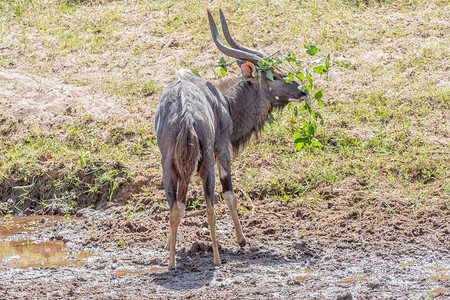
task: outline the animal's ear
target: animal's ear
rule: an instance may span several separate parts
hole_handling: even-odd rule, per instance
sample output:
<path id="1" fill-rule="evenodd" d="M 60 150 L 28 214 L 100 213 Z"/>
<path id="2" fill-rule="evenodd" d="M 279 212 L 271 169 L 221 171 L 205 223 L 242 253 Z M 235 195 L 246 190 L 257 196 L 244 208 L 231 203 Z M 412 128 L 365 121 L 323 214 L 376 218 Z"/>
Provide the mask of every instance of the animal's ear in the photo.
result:
<path id="1" fill-rule="evenodd" d="M 252 80 L 256 78 L 256 67 L 250 62 L 245 62 L 245 63 L 241 65 L 241 71 L 243 76 L 245 80 Z"/>

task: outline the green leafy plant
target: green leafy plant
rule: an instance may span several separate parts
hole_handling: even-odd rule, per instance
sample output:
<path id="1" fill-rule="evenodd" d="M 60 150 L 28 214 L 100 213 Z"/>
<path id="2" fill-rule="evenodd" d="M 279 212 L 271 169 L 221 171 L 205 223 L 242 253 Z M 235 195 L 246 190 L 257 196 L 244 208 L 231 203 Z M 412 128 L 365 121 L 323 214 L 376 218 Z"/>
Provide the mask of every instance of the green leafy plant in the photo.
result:
<path id="1" fill-rule="evenodd" d="M 225 58 L 222 57 L 218 62 L 218 64 L 220 67 L 220 72 L 223 78 L 224 77 L 225 77 L 227 73 L 227 63 L 225 59 Z"/>
<path id="2" fill-rule="evenodd" d="M 273 81 L 273 68 L 277 67 L 285 72 L 286 76 L 286 82 L 290 82 L 297 80 L 300 82 L 302 91 L 307 91 L 308 95 L 301 110 L 305 112 L 307 116 L 302 124 L 298 127 L 298 132 L 294 134 L 294 141 L 296 149 L 301 150 L 315 147 L 322 148 L 322 145 L 316 137 L 317 127 L 317 121 L 321 126 L 325 123 L 322 115 L 316 107 L 323 108 L 324 104 L 323 98 L 324 92 L 318 89 L 314 82 L 314 74 L 321 76 L 328 73 L 330 66 L 330 55 L 327 55 L 322 65 L 323 59 L 318 59 L 314 61 L 305 61 L 298 59 L 294 52 L 289 52 L 282 57 L 274 56 L 270 57 L 265 60 L 259 60 L 256 66 L 258 79 L 260 86 L 264 73 L 266 78 Z M 220 69 L 220 73 L 224 78 L 227 73 L 227 68 L 230 64 L 222 57 L 218 62 Z M 316 55 L 320 51 L 315 45 L 305 46 L 306 52 L 311 57 Z M 294 107 L 296 116 L 298 116 L 298 109 Z M 293 106 L 289 103 L 289 107 Z"/>
<path id="3" fill-rule="evenodd" d="M 326 56 L 324 64 L 320 64 L 321 59 L 311 62 L 299 60 L 293 52 L 289 52 L 285 57 L 287 63 L 288 77 L 286 81 L 290 82 L 296 79 L 300 81 L 304 90 L 308 92 L 308 95 L 301 110 L 306 112 L 307 118 L 299 128 L 299 132 L 294 134 L 294 142 L 297 149 L 299 150 L 307 148 L 316 147 L 320 148 L 323 146 L 315 136 L 317 131 L 317 122 L 319 121 L 320 125 L 324 125 L 324 120 L 320 111 L 315 109 L 314 103 L 316 102 L 318 107 L 323 108 L 324 104 L 323 99 L 324 91 L 319 90 L 314 83 L 313 76 L 314 73 L 322 76 L 328 72 L 330 65 L 330 55 Z M 306 53 L 312 56 L 316 55 L 318 52 L 317 46 L 305 46 Z"/>

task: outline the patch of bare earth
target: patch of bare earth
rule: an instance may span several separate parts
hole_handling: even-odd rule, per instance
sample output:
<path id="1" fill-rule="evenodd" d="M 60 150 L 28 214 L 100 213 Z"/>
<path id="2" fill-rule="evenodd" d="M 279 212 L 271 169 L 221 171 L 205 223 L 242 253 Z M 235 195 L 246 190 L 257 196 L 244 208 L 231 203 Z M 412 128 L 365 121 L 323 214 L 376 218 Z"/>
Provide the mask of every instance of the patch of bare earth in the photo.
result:
<path id="1" fill-rule="evenodd" d="M 51 129 L 55 125 L 74 123 L 82 117 L 88 115 L 101 120 L 129 117 L 130 113 L 124 105 L 120 104 L 116 98 L 102 93 L 92 91 L 89 87 L 78 87 L 54 78 L 47 78 L 40 76 L 28 74 L 23 74 L 18 71 L 12 69 L 6 70 L 0 70 L 0 105 L 3 118 L 15 120 L 20 120 L 26 125 L 42 127 Z"/>
<path id="2" fill-rule="evenodd" d="M 84 221 L 63 222 L 30 235 L 37 239 L 63 240 L 70 247 L 70 253 L 90 252 L 94 255 L 83 260 L 87 265 L 80 267 L 72 266 L 22 269 L 6 268 L 2 271 L 0 289 L 6 293 L 6 298 L 39 297 L 50 297 L 74 299 L 82 295 L 89 298 L 128 298 L 255 299 L 368 299 L 381 298 L 409 299 L 434 295 L 438 299 L 446 299 L 450 285 L 450 225 L 447 218 L 425 213 L 418 220 L 389 214 L 382 203 L 374 204 L 379 207 L 379 213 L 350 214 L 348 209 L 356 191 L 364 188 L 364 184 L 352 181 L 337 187 L 318 187 L 319 192 L 330 200 L 312 210 L 306 207 L 287 208 L 266 200 L 254 199 L 243 204 L 249 209 L 241 218 L 248 245 L 241 249 L 235 241 L 232 224 L 225 205 L 220 201 L 217 205 L 218 214 L 217 229 L 222 266 L 213 266 L 209 233 L 204 209 L 190 210 L 180 226 L 177 248 L 177 270 L 167 273 L 168 252 L 165 248 L 168 232 L 168 211 L 164 205 L 144 212 L 134 211 L 132 207 L 115 207 L 103 212 L 88 209 L 80 210 L 77 216 L 84 216 Z M 394 208 L 399 212 L 409 208 L 401 203 Z M 57 282 L 58 289 L 52 287 Z"/>

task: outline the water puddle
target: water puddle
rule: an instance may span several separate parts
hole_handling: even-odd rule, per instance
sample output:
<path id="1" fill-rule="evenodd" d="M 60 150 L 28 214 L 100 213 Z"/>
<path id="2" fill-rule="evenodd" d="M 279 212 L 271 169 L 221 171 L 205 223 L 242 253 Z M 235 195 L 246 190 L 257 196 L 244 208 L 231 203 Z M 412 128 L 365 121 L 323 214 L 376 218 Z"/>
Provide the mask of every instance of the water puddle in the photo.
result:
<path id="1" fill-rule="evenodd" d="M 35 215 L 31 216 L 13 216 L 0 218 L 0 240 L 16 234 L 24 232 L 24 233 L 28 233 L 42 227 L 46 227 L 50 226 L 55 222 L 62 222 L 74 220 L 82 220 L 82 218 L 66 218 L 62 216 L 38 216 Z"/>
<path id="2" fill-rule="evenodd" d="M 134 275 L 138 274 L 157 273 L 161 273 L 167 271 L 167 269 L 166 268 L 156 267 L 152 267 L 152 268 L 144 270 L 132 270 L 124 269 L 111 272 L 112 274 L 117 276 Z"/>
<path id="3" fill-rule="evenodd" d="M 438 271 L 450 271 L 450 269 L 439 266 L 430 266 L 425 268 L 433 270 Z"/>
<path id="4" fill-rule="evenodd" d="M 332 274 L 322 274 L 324 275 L 319 275 L 313 276 L 315 275 L 303 276 L 298 276 L 294 278 L 299 281 L 304 281 L 310 279 L 316 279 L 324 277 L 331 277 L 334 275 Z"/>
<path id="5" fill-rule="evenodd" d="M 438 272 L 436 275 L 427 277 L 426 279 L 429 280 L 439 280 L 450 279 L 450 276 L 447 276 L 442 273 L 443 272 Z"/>
<path id="6" fill-rule="evenodd" d="M 125 270 L 118 270 L 110 273 L 114 274 L 112 275 L 121 276 L 130 275 L 139 274 L 143 274 L 147 272 L 144 270 L 137 270 L 139 271 L 133 270 L 127 270 L 123 269 Z"/>
<path id="7" fill-rule="evenodd" d="M 308 279 L 310 279 L 310 277 L 308 276 L 298 276 L 294 278 L 299 281 L 304 281 Z"/>
<path id="8" fill-rule="evenodd" d="M 416 264 L 412 261 L 407 261 L 409 262 L 401 263 L 399 264 L 403 267 L 405 267 Z"/>
<path id="9" fill-rule="evenodd" d="M 368 281 L 367 277 L 351 277 L 349 278 L 345 278 L 338 281 L 336 282 L 339 283 L 351 283 L 359 281 L 366 281 L 366 282 Z"/>
<path id="10" fill-rule="evenodd" d="M 92 254 L 86 253 L 82 253 L 75 255 L 68 255 L 66 245 L 61 241 L 35 242 L 29 239 L 25 240 L 0 242 L 0 261 L 2 265 L 9 267 L 21 268 L 38 267 L 63 266 L 71 265 L 82 266 L 86 263 L 80 260 L 88 257 Z"/>
<path id="11" fill-rule="evenodd" d="M 441 288 L 437 288 L 435 289 L 430 291 L 430 293 L 445 293 L 450 292 L 446 289 Z"/>
<path id="12" fill-rule="evenodd" d="M 62 266 L 73 265 L 82 266 L 86 263 L 80 260 L 91 256 L 91 253 L 82 253 L 75 255 L 69 255 L 65 244 L 61 241 L 54 241 L 40 242 L 27 238 L 25 239 L 0 242 L 0 268 L 6 268 L 11 267 L 20 268 L 39 267 Z M 19 233 L 29 233 L 43 227 L 51 226 L 55 222 L 63 222 L 75 219 L 66 219 L 60 216 L 11 216 L 13 217 L 0 218 L 0 239 L 4 239 L 15 235 Z"/>

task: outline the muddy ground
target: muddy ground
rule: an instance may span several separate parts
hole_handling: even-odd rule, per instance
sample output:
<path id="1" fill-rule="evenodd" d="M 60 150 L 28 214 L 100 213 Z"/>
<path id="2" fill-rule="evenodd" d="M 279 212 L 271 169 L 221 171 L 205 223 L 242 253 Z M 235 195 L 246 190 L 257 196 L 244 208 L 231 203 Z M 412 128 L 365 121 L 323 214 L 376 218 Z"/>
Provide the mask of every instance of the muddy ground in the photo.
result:
<path id="1" fill-rule="evenodd" d="M 102 187 L 100 197 L 78 199 L 78 207 L 70 210 L 64 204 L 40 205 L 46 190 L 37 190 L 39 198 L 32 193 L 20 210 L 14 210 L 16 201 L 23 192 L 12 185 L 30 185 L 26 180 L 3 182 L 0 188 L 0 211 L 28 215 L 0 218 L 0 299 L 173 299 L 430 299 L 450 299 L 450 221 L 448 217 L 448 204 L 438 198 L 444 194 L 445 184 L 428 177 L 433 187 L 442 191 L 430 194 L 418 209 L 397 190 L 382 189 L 370 190 L 370 183 L 349 177 L 337 184 L 325 183 L 311 187 L 321 200 L 308 206 L 306 201 L 287 205 L 269 193 L 258 190 L 236 190 L 243 206 L 239 213 L 248 245 L 241 249 L 235 242 L 232 221 L 222 200 L 217 196 L 217 229 L 222 265 L 214 267 L 210 245 L 210 238 L 199 184 L 191 186 L 189 197 L 201 204 L 190 210 L 180 226 L 177 248 L 177 269 L 168 273 L 168 252 L 165 248 L 168 232 L 168 211 L 160 181 L 143 172 L 142 162 L 138 161 L 136 176 L 131 182 L 121 182 L 112 202 L 107 199 L 109 183 Z M 87 114 L 106 123 L 112 120 L 120 125 L 130 119 L 148 124 L 152 122 L 154 109 L 140 103 L 126 104 L 116 97 L 87 86 L 76 86 L 57 78 L 32 75 L 19 67 L 0 68 L 0 102 L 2 127 L 15 126 L 14 137 L 18 142 L 25 137 L 22 131 L 38 129 L 43 132 L 79 122 Z M 160 48 L 173 48 L 175 54 L 158 60 L 158 70 L 179 54 L 186 52 L 162 35 L 155 43 Z M 42 157 L 43 170 L 50 180 L 59 179 L 58 167 L 55 172 L 48 158 Z M 157 170 L 160 166 L 155 152 L 141 158 L 153 162 L 145 168 Z M 99 76 L 86 65 L 75 72 L 88 73 L 91 79 Z M 172 71 L 157 79 L 163 87 L 173 75 Z M 2 53 L 10 58 L 17 55 L 5 46 Z M 448 143 L 448 137 L 438 136 L 437 141 L 443 145 Z M 211 53 L 203 53 L 205 61 L 213 61 Z M 242 177 L 239 170 L 233 170 L 234 180 Z M 332 73 L 329 77 L 338 80 L 342 73 Z M 157 94 L 148 101 L 156 104 Z M 149 51 L 151 57 L 158 55 L 156 51 Z M 65 61 L 66 66 L 72 65 L 74 60 Z M 180 41 L 189 40 L 181 36 Z"/>
<path id="2" fill-rule="evenodd" d="M 416 222 L 396 217 L 377 221 L 369 216 L 356 220 L 339 210 L 339 201 L 337 197 L 330 202 L 335 209 L 318 209 L 316 214 L 303 214 L 301 209 L 282 208 L 255 200 L 252 205 L 259 207 L 242 214 L 241 218 L 248 243 L 247 247 L 241 248 L 234 242 L 232 222 L 222 201 L 218 203 L 218 233 L 222 266 L 213 266 L 206 218 L 202 209 L 189 211 L 181 226 L 177 248 L 177 269 L 168 273 L 168 251 L 164 249 L 168 232 L 167 211 L 163 206 L 143 212 L 131 213 L 127 207 L 113 207 L 105 211 L 85 209 L 78 211 L 78 218 L 41 216 L 27 217 L 14 217 L 2 220 L 0 289 L 2 299 L 28 299 L 49 298 L 72 299 L 78 298 L 101 299 L 189 298 L 195 299 L 427 299 L 431 296 L 441 300 L 449 297 L 450 277 L 449 222 L 441 217 L 427 216 Z"/>

